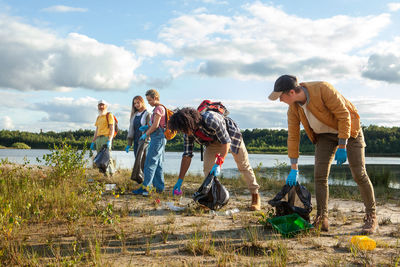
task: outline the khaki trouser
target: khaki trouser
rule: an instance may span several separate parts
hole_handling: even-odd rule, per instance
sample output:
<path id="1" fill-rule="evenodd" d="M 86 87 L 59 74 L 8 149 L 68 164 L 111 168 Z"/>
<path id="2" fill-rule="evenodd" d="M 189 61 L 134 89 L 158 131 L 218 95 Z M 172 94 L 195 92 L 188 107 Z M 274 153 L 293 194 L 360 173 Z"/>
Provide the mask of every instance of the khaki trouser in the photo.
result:
<path id="1" fill-rule="evenodd" d="M 328 200 L 329 196 L 328 179 L 331 164 L 338 146 L 338 138 L 336 134 L 318 134 L 315 149 L 315 167 L 314 171 L 315 187 L 317 206 L 317 215 L 328 216 Z M 365 168 L 365 143 L 362 131 L 361 130 L 357 138 L 349 138 L 347 146 L 347 158 L 352 175 L 353 178 L 358 185 L 362 199 L 364 203 L 366 213 L 376 213 L 376 205 L 373 187 Z"/>
<path id="2" fill-rule="evenodd" d="M 238 154 L 232 153 L 234 159 L 237 165 L 238 169 L 243 176 L 244 180 L 246 183 L 248 188 L 252 194 L 258 193 L 259 186 L 256 180 L 256 178 L 252 168 L 250 165 L 248 157 L 248 153 L 243 141 L 242 139 Z M 222 154 L 224 149 L 222 144 L 218 142 L 214 142 L 214 143 L 207 145 L 204 154 L 204 163 L 203 167 L 204 175 L 207 176 L 215 163 L 215 157 L 218 152 Z"/>

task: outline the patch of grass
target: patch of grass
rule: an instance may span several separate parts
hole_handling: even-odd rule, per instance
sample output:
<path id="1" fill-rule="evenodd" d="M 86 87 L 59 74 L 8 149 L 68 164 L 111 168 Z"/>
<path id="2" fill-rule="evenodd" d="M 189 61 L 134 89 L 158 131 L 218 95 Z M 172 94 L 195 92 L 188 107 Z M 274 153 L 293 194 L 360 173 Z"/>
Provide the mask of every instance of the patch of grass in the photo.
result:
<path id="1" fill-rule="evenodd" d="M 379 221 L 379 223 L 378 221 L 379 226 L 389 225 L 392 224 L 391 218 L 389 217 L 382 217 Z"/>
<path id="2" fill-rule="evenodd" d="M 400 238 L 400 225 L 397 225 L 396 229 L 394 230 L 390 233 L 389 232 L 389 236 L 397 238 Z"/>
<path id="3" fill-rule="evenodd" d="M 164 244 L 166 244 L 168 240 L 168 236 L 173 234 L 175 229 L 175 227 L 171 225 L 166 225 L 168 226 L 162 226 L 160 234 Z"/>
<path id="4" fill-rule="evenodd" d="M 176 220 L 176 216 L 175 213 L 171 212 L 170 212 L 167 217 L 166 219 L 166 223 L 169 224 L 174 224 Z"/>
<path id="5" fill-rule="evenodd" d="M 151 218 L 150 218 L 144 222 L 142 226 L 141 231 L 146 234 L 152 235 L 154 234 L 156 230 L 156 226 L 153 219 Z"/>
<path id="6" fill-rule="evenodd" d="M 276 266 L 286 266 L 288 261 L 289 256 L 287 244 L 282 240 L 278 240 L 276 241 L 272 241 L 268 244 L 267 248 L 271 251 L 270 256 L 271 264 L 269 265 Z"/>
<path id="7" fill-rule="evenodd" d="M 211 233 L 209 232 L 201 232 L 195 231 L 191 238 L 187 241 L 184 250 L 195 256 L 199 255 L 206 256 L 211 256 L 215 255 L 216 251 L 215 249 L 214 240 Z"/>
<path id="8" fill-rule="evenodd" d="M 262 235 L 261 231 L 259 227 L 252 226 L 247 228 L 246 229 L 247 239 L 249 243 L 253 246 L 259 246 L 261 241 L 260 236 Z"/>
<path id="9" fill-rule="evenodd" d="M 331 256 L 327 258 L 326 259 L 324 264 L 323 264 L 324 266 L 335 267 L 339 267 L 344 265 L 342 261 L 342 258 L 340 257 Z"/>
<path id="10" fill-rule="evenodd" d="M 354 260 L 354 263 L 358 264 L 362 264 L 364 266 L 373 266 L 374 264 L 373 257 L 369 251 L 363 250 L 360 249 L 352 244 L 350 244 L 350 251 L 352 256 Z"/>
<path id="11" fill-rule="evenodd" d="M 96 203 L 101 197 L 102 187 L 98 182 L 87 183 L 86 168 L 87 162 L 84 160 L 85 150 L 79 151 L 64 143 L 59 146 L 55 146 L 51 153 L 44 156 L 41 160 L 45 165 L 41 167 L 35 167 L 25 164 L 20 165 L 14 164 L 10 164 L 4 161 L 0 162 L 0 262 L 10 262 L 14 256 L 10 253 L 4 253 L 10 248 L 14 247 L 13 242 L 17 237 L 19 228 L 29 223 L 40 222 L 73 222 L 77 221 L 85 216 L 94 215 L 97 209 Z"/>

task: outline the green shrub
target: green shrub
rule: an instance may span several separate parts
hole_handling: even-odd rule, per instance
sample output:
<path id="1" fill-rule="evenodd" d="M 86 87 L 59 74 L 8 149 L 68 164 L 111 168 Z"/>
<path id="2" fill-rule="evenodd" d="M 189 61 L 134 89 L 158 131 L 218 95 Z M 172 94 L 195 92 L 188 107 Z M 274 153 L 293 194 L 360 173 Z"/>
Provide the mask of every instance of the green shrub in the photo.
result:
<path id="1" fill-rule="evenodd" d="M 13 148 L 20 149 L 31 149 L 31 147 L 24 143 L 20 142 L 15 142 L 17 143 L 13 143 L 11 147 Z"/>
<path id="2" fill-rule="evenodd" d="M 8 164 L 0 163 L 0 229 L 9 229 L 15 226 L 16 223 L 56 220 L 67 221 L 76 220 L 85 215 L 93 214 L 95 210 L 95 204 L 99 199 L 102 188 L 98 183 L 88 184 L 86 174 L 86 161 L 84 157 L 86 150 L 80 151 L 64 143 L 59 146 L 55 146 L 51 153 L 43 156 L 45 167 L 32 167 L 28 165 Z"/>

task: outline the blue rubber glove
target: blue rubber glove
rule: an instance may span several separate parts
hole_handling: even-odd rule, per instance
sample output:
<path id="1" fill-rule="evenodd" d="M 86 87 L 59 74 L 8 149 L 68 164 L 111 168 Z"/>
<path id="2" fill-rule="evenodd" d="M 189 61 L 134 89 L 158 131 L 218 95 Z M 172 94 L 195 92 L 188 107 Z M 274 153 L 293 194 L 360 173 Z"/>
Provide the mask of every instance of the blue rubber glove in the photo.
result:
<path id="1" fill-rule="evenodd" d="M 177 190 L 178 193 L 179 192 L 183 191 L 181 189 L 181 188 L 183 181 L 183 179 L 179 178 L 175 185 L 174 184 L 173 191 L 173 196 Z"/>
<path id="2" fill-rule="evenodd" d="M 299 171 L 294 169 L 291 169 L 291 170 L 286 180 L 286 184 L 290 186 L 292 186 L 296 185 L 297 179 L 298 179 L 298 175 Z"/>
<path id="3" fill-rule="evenodd" d="M 146 130 L 150 127 L 148 125 L 144 125 L 140 127 L 139 126 L 139 130 L 143 132 L 144 131 L 148 131 Z"/>
<path id="4" fill-rule="evenodd" d="M 107 146 L 110 150 L 111 148 L 111 141 L 109 139 L 107 142 Z"/>
<path id="5" fill-rule="evenodd" d="M 145 140 L 147 136 L 145 132 L 139 139 L 140 140 Z"/>
<path id="6" fill-rule="evenodd" d="M 337 165 L 341 165 L 346 162 L 347 158 L 347 152 L 345 148 L 338 148 L 335 154 L 335 160 L 337 161 Z"/>
<path id="7" fill-rule="evenodd" d="M 90 149 L 93 150 L 95 149 L 95 144 L 93 141 L 90 146 Z"/>
<path id="8" fill-rule="evenodd" d="M 131 146 L 127 145 L 125 148 L 126 153 L 128 153 Z"/>
<path id="9" fill-rule="evenodd" d="M 214 164 L 214 165 L 210 173 L 215 176 L 219 176 L 221 172 L 221 166 L 217 164 Z"/>

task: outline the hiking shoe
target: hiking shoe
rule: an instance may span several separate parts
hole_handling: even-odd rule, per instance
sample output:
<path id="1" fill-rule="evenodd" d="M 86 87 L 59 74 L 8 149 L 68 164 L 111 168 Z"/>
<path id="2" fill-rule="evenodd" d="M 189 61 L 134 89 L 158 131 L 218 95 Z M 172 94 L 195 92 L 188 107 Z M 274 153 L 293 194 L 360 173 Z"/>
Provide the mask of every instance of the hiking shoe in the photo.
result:
<path id="1" fill-rule="evenodd" d="M 252 199 L 250 209 L 252 211 L 260 211 L 261 209 L 261 202 L 260 197 L 258 193 L 254 193 L 256 194 L 252 194 Z"/>
<path id="2" fill-rule="evenodd" d="M 374 234 L 378 227 L 378 223 L 376 215 L 377 214 L 371 213 L 367 214 L 366 214 L 364 218 L 364 225 L 361 232 L 363 234 Z"/>
<path id="3" fill-rule="evenodd" d="M 325 216 L 318 215 L 315 219 L 313 225 L 316 228 L 314 229 L 318 229 L 322 231 L 328 232 L 329 228 L 329 225 L 328 218 Z"/>
<path id="4" fill-rule="evenodd" d="M 137 195 L 141 195 L 148 196 L 149 194 L 149 192 L 142 186 L 141 186 L 137 189 L 132 191 L 133 194 Z"/>

